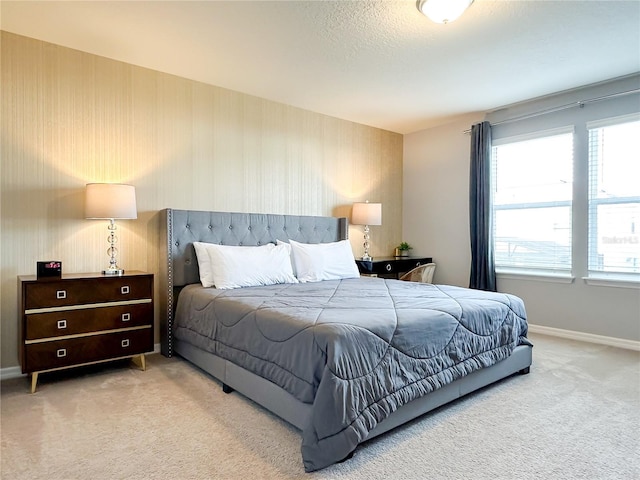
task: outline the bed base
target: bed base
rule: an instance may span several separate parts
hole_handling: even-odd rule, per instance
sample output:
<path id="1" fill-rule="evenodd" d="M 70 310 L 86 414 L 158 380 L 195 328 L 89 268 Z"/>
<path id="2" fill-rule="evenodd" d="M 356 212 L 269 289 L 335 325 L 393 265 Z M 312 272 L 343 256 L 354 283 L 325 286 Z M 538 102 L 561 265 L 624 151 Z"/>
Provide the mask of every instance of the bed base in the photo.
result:
<path id="1" fill-rule="evenodd" d="M 235 390 L 288 422 L 300 430 L 302 430 L 311 413 L 311 404 L 302 403 L 292 395 L 273 383 L 233 363 L 206 351 L 200 349 L 188 343 L 175 339 L 173 351 L 220 381 L 224 386 L 225 392 Z"/>
<path id="2" fill-rule="evenodd" d="M 175 340 L 174 351 L 212 376 L 219 380 L 225 393 L 236 391 L 262 406 L 301 431 L 311 415 L 311 405 L 301 402 L 283 389 L 273 383 L 213 354 L 202 350 L 187 343 Z M 532 346 L 522 345 L 515 348 L 511 356 L 493 366 L 476 371 L 401 407 L 371 430 L 363 441 L 373 438 L 458 398 L 517 373 L 528 374 L 532 360 Z"/>

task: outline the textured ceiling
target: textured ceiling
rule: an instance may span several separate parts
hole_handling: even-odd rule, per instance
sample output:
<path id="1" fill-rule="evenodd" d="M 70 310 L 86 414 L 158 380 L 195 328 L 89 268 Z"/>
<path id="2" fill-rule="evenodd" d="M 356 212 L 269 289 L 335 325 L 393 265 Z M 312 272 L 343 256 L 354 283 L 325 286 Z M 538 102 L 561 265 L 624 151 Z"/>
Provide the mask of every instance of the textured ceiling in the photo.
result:
<path id="1" fill-rule="evenodd" d="M 414 0 L 314 1 L 67 1 L 1 1 L 0 23 L 3 30 L 211 84 L 345 119 L 405 134 L 433 126 L 465 113 L 492 110 L 508 104 L 625 75 L 640 71 L 640 1 L 570 1 L 476 0 L 460 19 L 447 25 L 434 24 L 417 11 Z"/>

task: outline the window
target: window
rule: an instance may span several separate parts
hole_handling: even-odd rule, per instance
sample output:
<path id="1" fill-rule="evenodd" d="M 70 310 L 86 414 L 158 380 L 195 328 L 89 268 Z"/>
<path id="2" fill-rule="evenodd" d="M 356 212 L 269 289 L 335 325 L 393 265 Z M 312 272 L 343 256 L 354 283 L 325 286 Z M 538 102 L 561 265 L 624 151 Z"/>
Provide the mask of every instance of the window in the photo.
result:
<path id="1" fill-rule="evenodd" d="M 566 128 L 539 133 L 535 136 L 508 138 L 494 143 L 492 150 L 493 211 L 495 246 L 495 262 L 498 270 L 523 270 L 556 274 L 570 274 L 572 263 L 572 208 L 573 186 L 573 128 Z"/>
<path id="2" fill-rule="evenodd" d="M 634 116 L 588 123 L 589 136 L 589 274 L 640 274 L 640 140 L 640 117 Z"/>

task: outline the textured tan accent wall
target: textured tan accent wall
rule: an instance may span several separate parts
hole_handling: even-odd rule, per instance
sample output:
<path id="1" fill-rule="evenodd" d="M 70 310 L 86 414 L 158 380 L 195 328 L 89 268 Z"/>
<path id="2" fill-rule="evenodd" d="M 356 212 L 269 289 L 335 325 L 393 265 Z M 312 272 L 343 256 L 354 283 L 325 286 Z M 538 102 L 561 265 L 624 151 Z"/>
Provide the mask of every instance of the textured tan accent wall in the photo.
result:
<path id="1" fill-rule="evenodd" d="M 35 274 L 36 260 L 62 260 L 64 272 L 96 272 L 107 266 L 107 223 L 83 218 L 85 184 L 92 182 L 132 183 L 137 191 L 138 220 L 119 221 L 119 263 L 123 268 L 158 272 L 158 210 L 169 208 L 310 215 L 349 216 L 352 202 L 366 200 L 383 202 L 383 226 L 371 228 L 373 255 L 388 255 L 401 239 L 402 201 L 402 135 L 327 116 L 16 35 L 2 31 L 1 60 L 2 139 L 0 196 L 2 368 L 17 366 L 17 275 Z M 355 256 L 362 255 L 362 226 L 349 229 Z"/>

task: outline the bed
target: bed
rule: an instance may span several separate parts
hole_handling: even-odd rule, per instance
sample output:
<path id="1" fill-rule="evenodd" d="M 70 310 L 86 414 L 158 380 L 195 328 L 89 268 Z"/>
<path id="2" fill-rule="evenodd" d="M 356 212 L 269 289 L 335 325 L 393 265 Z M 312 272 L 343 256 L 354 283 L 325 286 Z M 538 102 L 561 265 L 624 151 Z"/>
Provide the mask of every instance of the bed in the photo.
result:
<path id="1" fill-rule="evenodd" d="M 320 247 L 336 245 L 348 238 L 346 218 L 194 211 L 165 209 L 162 215 L 161 309 L 161 346 L 164 356 L 179 355 L 219 380 L 226 393 L 237 391 L 302 430 L 302 455 L 305 471 L 319 470 L 349 457 L 359 444 L 466 394 L 517 373 L 528 373 L 532 360 L 532 346 L 527 339 L 526 315 L 522 301 L 516 296 L 453 287 L 358 276 L 300 283 L 279 283 L 221 290 L 203 287 L 194 245 L 262 246 L 286 243 L 297 248 L 301 244 Z"/>

